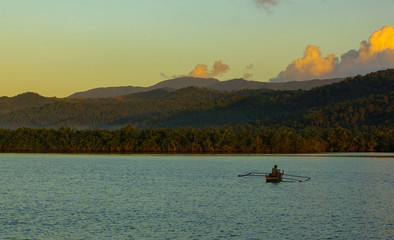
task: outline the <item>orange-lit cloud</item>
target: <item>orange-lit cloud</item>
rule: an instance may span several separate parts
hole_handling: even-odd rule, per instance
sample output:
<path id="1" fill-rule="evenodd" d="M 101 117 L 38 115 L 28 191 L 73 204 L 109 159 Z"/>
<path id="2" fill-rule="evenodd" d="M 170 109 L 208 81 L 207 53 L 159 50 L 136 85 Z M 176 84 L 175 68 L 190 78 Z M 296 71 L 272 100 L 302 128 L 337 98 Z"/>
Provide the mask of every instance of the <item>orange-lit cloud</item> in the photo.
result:
<path id="1" fill-rule="evenodd" d="M 229 65 L 225 64 L 224 64 L 220 61 L 216 61 L 214 64 L 213 71 L 212 69 L 211 76 L 215 76 L 225 72 L 229 69 Z"/>
<path id="2" fill-rule="evenodd" d="M 220 61 L 216 61 L 214 64 L 213 68 L 210 72 L 208 69 L 207 65 L 202 64 L 198 64 L 188 75 L 190 76 L 197 77 L 205 78 L 214 77 L 225 72 L 229 69 L 229 66 L 226 64 L 224 64 Z"/>
<path id="3" fill-rule="evenodd" d="M 292 81 L 309 80 L 315 78 L 321 78 L 326 76 L 331 73 L 334 69 L 336 65 L 337 61 L 337 57 L 333 54 L 331 54 L 326 57 L 322 57 L 319 48 L 313 45 L 309 45 L 304 52 L 304 56 L 302 58 L 295 60 L 287 67 L 285 71 L 281 72 L 276 79 L 276 81 Z"/>
<path id="4" fill-rule="evenodd" d="M 369 39 L 369 42 L 362 41 L 360 48 L 360 59 L 364 61 L 376 57 L 377 54 L 384 51 L 388 49 L 394 49 L 394 30 L 393 26 L 388 25 L 390 26 L 386 26 L 379 30 L 374 32 Z"/>
<path id="5" fill-rule="evenodd" d="M 198 64 L 189 74 L 191 76 L 197 77 L 201 77 L 205 78 L 210 77 L 210 72 L 209 74 L 207 69 L 208 69 L 207 65 L 202 64 Z"/>
<path id="6" fill-rule="evenodd" d="M 315 78 L 323 78 L 344 77 L 353 76 L 359 74 L 365 74 L 370 72 L 394 67 L 394 27 L 389 25 L 382 28 L 374 32 L 370 37 L 368 41 L 363 41 L 360 46 L 360 50 L 351 50 L 341 56 L 340 62 L 335 55 L 331 54 L 326 57 L 322 57 L 318 47 L 312 46 L 308 46 L 303 57 L 292 62 L 284 71 L 280 72 L 276 78 L 270 79 L 271 82 L 297 81 L 308 80 Z"/>
<path id="7" fill-rule="evenodd" d="M 394 68 L 394 30 L 393 26 L 388 25 L 374 32 L 370 37 L 368 41 L 361 42 L 360 49 L 356 51 L 357 50 L 351 50 L 341 56 L 341 60 L 334 71 L 330 75 L 330 77 L 343 77 L 352 76 L 360 74 L 362 75 L 371 72 L 390 68 Z"/>

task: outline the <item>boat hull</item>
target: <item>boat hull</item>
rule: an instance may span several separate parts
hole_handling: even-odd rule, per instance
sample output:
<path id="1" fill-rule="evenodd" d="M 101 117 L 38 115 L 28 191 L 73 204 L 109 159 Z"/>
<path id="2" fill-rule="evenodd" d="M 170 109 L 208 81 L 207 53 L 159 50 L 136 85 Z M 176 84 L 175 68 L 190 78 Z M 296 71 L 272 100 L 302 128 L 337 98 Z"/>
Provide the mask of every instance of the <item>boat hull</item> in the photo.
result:
<path id="1" fill-rule="evenodd" d="M 282 179 L 283 175 L 277 176 L 272 176 L 266 175 L 266 182 L 280 182 Z"/>

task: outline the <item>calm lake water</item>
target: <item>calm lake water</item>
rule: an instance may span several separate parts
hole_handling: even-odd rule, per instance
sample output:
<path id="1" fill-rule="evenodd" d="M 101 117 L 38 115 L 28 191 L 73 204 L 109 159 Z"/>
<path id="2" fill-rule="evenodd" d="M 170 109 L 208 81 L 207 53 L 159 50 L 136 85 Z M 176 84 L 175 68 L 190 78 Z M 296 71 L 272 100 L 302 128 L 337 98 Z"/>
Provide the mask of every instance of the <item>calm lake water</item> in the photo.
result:
<path id="1" fill-rule="evenodd" d="M 271 155 L 68 155 L 0 154 L 0 239 L 274 239 L 394 239 L 394 153 L 378 154 Z M 304 182 L 265 183 L 264 177 L 237 177 L 237 175 L 254 171 L 265 172 L 270 170 L 275 163 L 288 174 L 310 176 L 311 180 Z"/>

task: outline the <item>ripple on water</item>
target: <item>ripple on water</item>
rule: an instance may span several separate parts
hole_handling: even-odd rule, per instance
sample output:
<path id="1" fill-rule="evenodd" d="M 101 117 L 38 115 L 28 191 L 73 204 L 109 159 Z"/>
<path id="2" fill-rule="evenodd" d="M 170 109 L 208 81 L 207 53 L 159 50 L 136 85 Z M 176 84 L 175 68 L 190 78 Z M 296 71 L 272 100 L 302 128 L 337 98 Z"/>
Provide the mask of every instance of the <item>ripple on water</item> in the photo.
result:
<path id="1" fill-rule="evenodd" d="M 393 239 L 393 167 L 392 158 L 372 158 L 368 155 L 352 156 L 331 155 L 325 156 L 316 155 L 232 156 L 133 155 L 16 155 L 0 155 L 0 177 L 1 183 L 0 226 L 1 238 L 10 239 L 263 239 L 270 238 L 295 239 Z M 268 184 L 261 178 L 237 178 L 238 174 L 257 169 L 263 171 L 271 168 L 274 163 L 295 175 L 307 175 L 313 178 L 307 182 Z"/>

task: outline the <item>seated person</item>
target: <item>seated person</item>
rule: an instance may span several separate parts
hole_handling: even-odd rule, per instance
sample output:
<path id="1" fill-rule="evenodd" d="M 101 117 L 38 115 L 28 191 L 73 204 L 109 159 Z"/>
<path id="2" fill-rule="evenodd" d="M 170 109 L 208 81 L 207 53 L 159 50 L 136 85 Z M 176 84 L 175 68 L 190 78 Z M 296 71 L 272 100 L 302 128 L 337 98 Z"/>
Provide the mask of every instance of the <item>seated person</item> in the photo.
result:
<path id="1" fill-rule="evenodd" d="M 276 164 L 273 169 L 272 167 L 272 171 L 270 175 L 268 176 L 275 177 L 280 175 L 280 171 L 278 169 Z"/>

